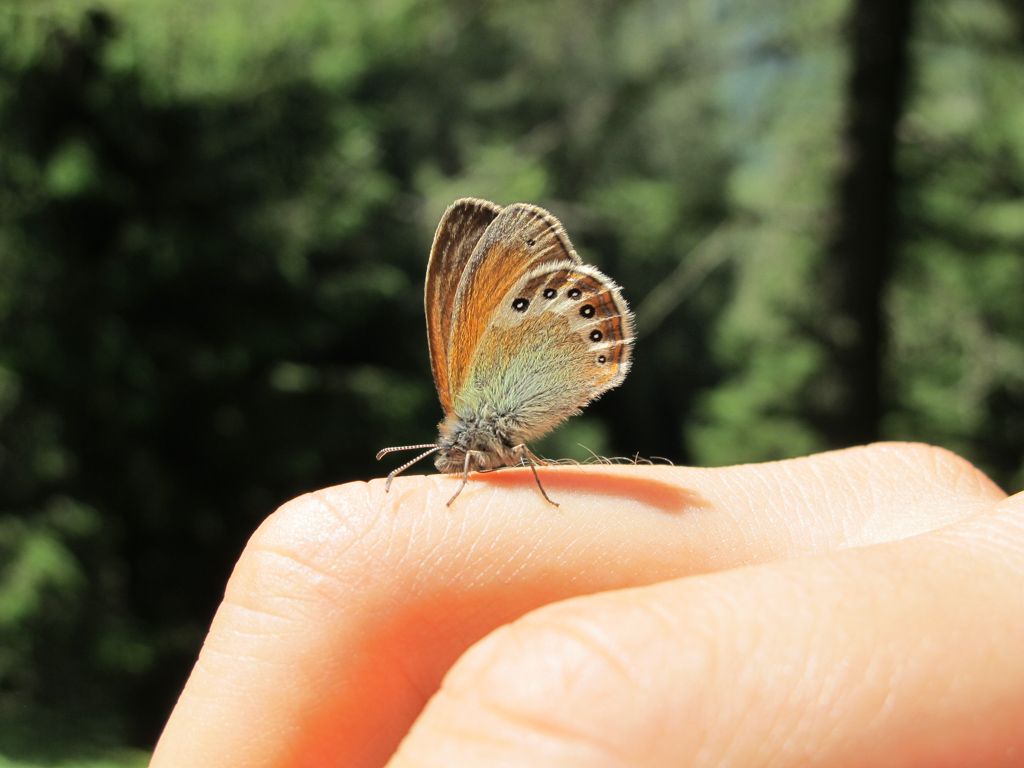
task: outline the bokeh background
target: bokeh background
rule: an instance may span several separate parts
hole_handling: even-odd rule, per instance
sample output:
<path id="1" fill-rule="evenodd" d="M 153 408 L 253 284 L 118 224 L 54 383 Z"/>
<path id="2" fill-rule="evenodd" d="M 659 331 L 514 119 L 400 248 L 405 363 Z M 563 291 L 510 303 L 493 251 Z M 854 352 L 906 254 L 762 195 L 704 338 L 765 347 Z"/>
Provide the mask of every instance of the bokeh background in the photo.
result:
<path id="1" fill-rule="evenodd" d="M 141 765 L 185 678 L 234 561 L 252 530 L 281 502 L 306 490 L 385 472 L 372 458 L 381 446 L 433 440 L 440 414 L 428 366 L 422 306 L 423 275 L 433 230 L 446 205 L 461 195 L 540 203 L 561 217 L 581 254 L 622 283 L 640 321 L 634 369 L 625 383 L 538 447 L 548 456 L 653 456 L 706 465 L 773 459 L 878 439 L 927 440 L 969 456 L 1008 489 L 1024 486 L 1024 10 L 1019 0 L 760 0 L 481 2 L 473 0 L 163 0 L 68 2 L 0 0 L 0 765 Z"/>

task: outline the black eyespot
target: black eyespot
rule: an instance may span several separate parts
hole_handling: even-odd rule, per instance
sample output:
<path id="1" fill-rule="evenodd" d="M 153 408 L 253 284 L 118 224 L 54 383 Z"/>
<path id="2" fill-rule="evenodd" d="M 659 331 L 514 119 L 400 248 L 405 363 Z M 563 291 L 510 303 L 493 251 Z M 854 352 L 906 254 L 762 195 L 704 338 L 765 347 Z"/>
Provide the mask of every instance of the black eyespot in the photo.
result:
<path id="1" fill-rule="evenodd" d="M 599 357 L 598 355 L 597 361 L 599 364 L 603 364 L 606 362 L 606 358 L 604 355 L 600 355 Z"/>
<path id="2" fill-rule="evenodd" d="M 589 337 L 592 341 L 597 342 L 603 338 L 603 333 L 599 330 L 595 329 L 590 333 Z"/>
<path id="3" fill-rule="evenodd" d="M 580 315 L 586 318 L 589 318 L 593 316 L 595 312 L 595 308 L 589 304 L 587 304 L 580 308 Z"/>
<path id="4" fill-rule="evenodd" d="M 535 245 L 536 241 L 531 238 L 526 240 L 526 244 L 531 247 Z"/>
<path id="5" fill-rule="evenodd" d="M 580 289 L 576 288 L 572 288 L 567 292 L 568 297 L 572 299 L 576 299 L 580 298 L 581 294 Z"/>
<path id="6" fill-rule="evenodd" d="M 551 288 L 548 288 L 543 291 L 544 298 L 548 299 L 552 299 L 557 296 L 557 291 Z"/>
<path id="7" fill-rule="evenodd" d="M 529 300 L 525 298 L 516 298 L 512 303 L 512 307 L 514 311 L 521 312 L 525 312 L 530 304 Z"/>

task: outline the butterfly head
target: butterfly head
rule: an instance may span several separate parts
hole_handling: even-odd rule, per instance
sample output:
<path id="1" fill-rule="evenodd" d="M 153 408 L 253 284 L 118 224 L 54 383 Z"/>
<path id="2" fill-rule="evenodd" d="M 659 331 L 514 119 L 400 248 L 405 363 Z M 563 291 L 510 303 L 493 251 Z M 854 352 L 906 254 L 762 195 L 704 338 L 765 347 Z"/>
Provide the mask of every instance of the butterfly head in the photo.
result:
<path id="1" fill-rule="evenodd" d="M 507 414 L 495 413 L 475 413 L 462 417 L 453 412 L 439 426 L 438 449 L 435 460 L 435 466 L 440 472 L 451 473 L 461 472 L 467 468 L 471 470 L 488 470 L 517 463 L 519 458 L 514 449 L 522 442 L 515 439 L 516 427 L 514 419 Z"/>

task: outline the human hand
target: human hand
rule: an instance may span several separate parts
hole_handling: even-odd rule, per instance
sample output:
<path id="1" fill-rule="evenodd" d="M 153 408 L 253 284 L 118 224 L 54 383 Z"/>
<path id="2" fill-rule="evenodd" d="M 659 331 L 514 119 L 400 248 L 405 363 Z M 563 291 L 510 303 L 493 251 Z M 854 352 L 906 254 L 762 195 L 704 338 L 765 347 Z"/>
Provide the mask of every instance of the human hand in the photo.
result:
<path id="1" fill-rule="evenodd" d="M 880 444 L 788 461 L 715 469 L 637 466 L 551 467 L 540 473 L 558 508 L 543 502 L 527 469 L 475 476 L 450 509 L 444 505 L 459 481 L 441 476 L 399 478 L 386 496 L 381 481 L 349 484 L 300 497 L 275 512 L 255 533 L 236 567 L 191 677 L 163 733 L 152 763 L 155 768 L 221 766 L 397 766 L 987 766 L 1024 764 L 1024 493 L 1008 498 L 973 466 L 944 450 L 913 444 Z"/>

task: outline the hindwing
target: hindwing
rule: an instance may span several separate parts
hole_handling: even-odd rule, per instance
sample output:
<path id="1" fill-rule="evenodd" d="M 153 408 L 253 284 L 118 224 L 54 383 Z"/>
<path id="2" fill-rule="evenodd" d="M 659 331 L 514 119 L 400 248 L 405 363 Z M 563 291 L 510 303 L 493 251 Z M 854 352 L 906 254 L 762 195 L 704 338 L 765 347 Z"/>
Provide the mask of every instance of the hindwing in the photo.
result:
<path id="1" fill-rule="evenodd" d="M 617 285 L 596 268 L 565 259 L 542 263 L 520 277 L 502 296 L 474 353 L 465 385 L 455 396 L 456 413 L 492 412 L 505 415 L 515 423 L 518 438 L 525 442 L 540 436 L 605 392 L 621 383 L 629 370 L 634 336 L 632 315 Z"/>

